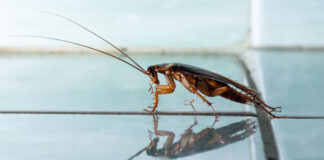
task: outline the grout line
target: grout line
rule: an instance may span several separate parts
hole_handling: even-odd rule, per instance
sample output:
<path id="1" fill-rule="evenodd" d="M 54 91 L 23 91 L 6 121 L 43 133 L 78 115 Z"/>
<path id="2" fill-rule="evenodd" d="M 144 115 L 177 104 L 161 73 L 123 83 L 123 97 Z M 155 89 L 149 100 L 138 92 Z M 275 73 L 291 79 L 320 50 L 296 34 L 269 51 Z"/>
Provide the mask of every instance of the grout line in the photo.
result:
<path id="1" fill-rule="evenodd" d="M 292 116 L 278 116 L 278 118 L 273 118 L 276 119 L 305 119 L 303 120 L 310 119 L 324 119 L 324 116 L 296 116 L 290 115 Z"/>
<path id="2" fill-rule="evenodd" d="M 273 51 L 324 51 L 324 46 L 314 46 L 298 45 L 290 45 L 292 46 L 287 45 L 279 46 L 281 45 L 278 45 L 274 46 L 257 46 L 250 48 L 256 50 Z"/>
<path id="3" fill-rule="evenodd" d="M 0 110 L 0 114 L 50 114 L 81 115 L 152 115 L 152 113 L 133 111 L 54 111 L 24 110 Z M 214 112 L 167 112 L 164 111 L 160 112 L 154 112 L 154 114 L 160 115 L 181 116 L 214 116 Z M 243 117 L 258 117 L 255 113 L 247 111 L 248 112 L 217 112 L 218 117 L 219 116 L 224 116 Z M 285 116 L 279 116 L 279 118 L 271 118 L 274 119 L 324 119 L 324 116 L 299 116 L 289 115 Z"/>
<path id="4" fill-rule="evenodd" d="M 280 159 L 278 147 L 275 138 L 275 136 L 271 122 L 266 112 L 265 112 L 261 109 L 257 107 L 254 108 L 256 108 L 258 123 L 259 121 L 259 126 L 263 143 L 264 151 L 265 155 L 267 160 L 275 160 Z M 255 89 L 258 90 L 258 89 L 253 79 L 250 71 L 245 62 L 239 56 L 239 61 L 242 66 L 246 76 L 248 83 L 250 87 Z"/>
<path id="5" fill-rule="evenodd" d="M 15 111 L 5 110 L 0 110 L 0 114 L 51 114 L 56 115 L 54 114 L 69 115 L 150 115 L 155 114 L 160 115 L 181 116 L 214 116 L 214 112 L 156 112 L 152 113 L 133 111 L 25 111 L 19 110 Z M 217 112 L 218 117 L 219 116 L 225 116 L 244 117 L 256 117 L 256 114 L 251 112 Z"/>

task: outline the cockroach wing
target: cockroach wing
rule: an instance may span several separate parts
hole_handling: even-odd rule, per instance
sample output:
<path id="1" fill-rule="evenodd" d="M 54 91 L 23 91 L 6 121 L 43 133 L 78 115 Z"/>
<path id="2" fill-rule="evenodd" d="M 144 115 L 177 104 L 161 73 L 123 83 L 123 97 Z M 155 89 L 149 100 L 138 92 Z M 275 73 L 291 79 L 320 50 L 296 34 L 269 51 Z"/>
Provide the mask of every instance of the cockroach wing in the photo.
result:
<path id="1" fill-rule="evenodd" d="M 197 67 L 185 64 L 178 63 L 174 63 L 173 67 L 174 69 L 174 70 L 182 72 L 195 76 L 201 76 L 202 78 L 206 78 L 219 82 L 231 85 L 249 94 L 250 95 L 255 95 L 259 94 L 258 92 L 241 84 L 226 77 L 221 75 L 204 69 Z"/>

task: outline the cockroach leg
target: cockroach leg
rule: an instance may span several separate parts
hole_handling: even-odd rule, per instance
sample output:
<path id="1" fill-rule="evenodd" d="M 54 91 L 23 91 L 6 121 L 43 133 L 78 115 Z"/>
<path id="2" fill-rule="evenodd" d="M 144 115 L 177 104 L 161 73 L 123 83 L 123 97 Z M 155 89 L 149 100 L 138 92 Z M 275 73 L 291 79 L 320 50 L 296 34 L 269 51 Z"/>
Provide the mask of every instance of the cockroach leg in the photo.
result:
<path id="1" fill-rule="evenodd" d="M 276 112 L 281 112 L 282 111 L 282 107 L 280 106 L 276 107 L 275 106 L 274 110 L 270 111 L 273 112 L 273 111 Z"/>
<path id="2" fill-rule="evenodd" d="M 148 91 L 152 94 L 154 93 L 153 89 L 153 85 L 152 87 L 153 83 L 151 81 L 150 83 L 149 87 L 150 86 Z"/>
<path id="3" fill-rule="evenodd" d="M 282 108 L 281 106 L 275 107 L 271 107 L 264 103 L 261 99 L 256 96 L 254 98 L 256 99 L 267 108 L 271 110 L 270 112 L 281 112 Z"/>
<path id="4" fill-rule="evenodd" d="M 154 112 L 158 104 L 158 98 L 159 94 L 168 94 L 173 92 L 175 88 L 176 87 L 174 87 L 167 85 L 157 85 L 156 87 L 155 98 L 153 107 L 149 107 L 151 106 L 148 107 L 153 109 L 149 112 Z"/>
<path id="5" fill-rule="evenodd" d="M 259 107 L 263 110 L 269 115 L 272 117 L 270 118 L 282 118 L 273 114 L 264 107 L 264 105 L 260 104 L 262 105 L 257 106 Z"/>
<path id="6" fill-rule="evenodd" d="M 209 105 L 214 113 L 215 119 L 218 119 L 218 117 L 212 105 L 212 103 L 205 99 L 198 91 L 194 85 L 190 84 L 188 80 L 184 74 L 182 73 L 178 73 L 180 77 L 180 81 L 184 86 L 186 88 L 191 92 L 197 95 L 205 102 Z M 215 91 L 217 94 L 218 95 L 228 90 L 227 89 L 226 87 L 222 87 L 220 88 Z"/>
<path id="7" fill-rule="evenodd" d="M 268 108 L 272 111 L 269 112 L 281 112 L 282 111 L 282 107 L 281 106 L 275 107 L 270 107 L 270 108 L 266 106 Z"/>
<path id="8" fill-rule="evenodd" d="M 187 104 L 191 106 L 194 112 L 197 112 L 193 104 Z"/>
<path id="9" fill-rule="evenodd" d="M 192 105 L 195 100 L 196 100 L 197 96 L 197 94 L 195 94 L 192 100 L 188 101 L 190 100 L 185 100 L 185 105 Z"/>
<path id="10" fill-rule="evenodd" d="M 187 104 L 191 106 L 194 112 L 197 112 L 193 104 Z M 198 123 L 197 118 L 197 116 L 194 116 L 194 123 L 197 124 Z M 195 93 L 195 95 L 196 95 L 196 94 Z"/>
<path id="11" fill-rule="evenodd" d="M 155 90 L 155 96 L 154 103 L 153 107 L 148 106 L 148 108 L 152 108 L 152 110 L 150 111 L 145 109 L 142 111 L 150 112 L 150 113 L 154 112 L 158 104 L 158 98 L 159 94 L 167 94 L 172 93 L 175 89 L 176 86 L 171 74 L 169 73 L 167 73 L 165 74 L 167 85 L 156 85 Z"/>
<path id="12" fill-rule="evenodd" d="M 201 98 L 210 106 L 214 113 L 216 119 L 217 121 L 218 117 L 212 105 L 212 103 L 211 103 L 204 98 L 200 93 L 196 92 L 197 95 Z M 226 87 L 223 87 L 219 88 L 215 90 L 214 91 L 215 96 L 220 95 L 220 94 L 225 92 L 229 89 Z"/>
<path id="13" fill-rule="evenodd" d="M 212 105 L 212 103 L 207 100 L 197 91 L 196 94 L 205 102 L 209 105 L 214 113 L 215 119 L 216 121 L 218 118 L 218 117 L 215 110 L 214 109 Z"/>

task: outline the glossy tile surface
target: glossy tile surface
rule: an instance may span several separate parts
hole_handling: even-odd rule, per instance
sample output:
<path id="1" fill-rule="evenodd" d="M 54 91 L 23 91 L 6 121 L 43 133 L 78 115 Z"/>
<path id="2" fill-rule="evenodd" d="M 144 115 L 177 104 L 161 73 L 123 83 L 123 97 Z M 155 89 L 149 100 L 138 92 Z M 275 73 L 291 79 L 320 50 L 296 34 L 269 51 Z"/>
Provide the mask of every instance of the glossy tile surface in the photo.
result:
<path id="1" fill-rule="evenodd" d="M 324 55 L 320 52 L 259 52 L 262 66 L 265 85 L 265 95 L 267 100 L 275 105 L 279 105 L 283 106 L 283 112 L 277 115 L 314 116 L 324 116 L 324 103 L 323 99 L 324 91 L 324 73 L 323 66 Z M 273 124 L 277 138 L 277 142 L 280 150 L 281 157 L 284 159 L 324 159 L 324 154 L 321 149 L 324 147 L 324 140 L 323 136 L 324 132 L 323 128 L 324 124 L 324 120 L 290 119 L 279 119 L 273 120 Z"/>
<path id="2" fill-rule="evenodd" d="M 275 106 L 283 106 L 284 108 L 281 114 L 290 115 L 323 115 L 324 111 L 323 105 L 324 105 L 323 97 L 324 93 L 324 87 L 323 83 L 324 79 L 324 67 L 323 62 L 324 58 L 324 54 L 320 52 L 259 52 L 261 66 L 262 68 L 265 90 L 265 98 Z"/>
<path id="3" fill-rule="evenodd" d="M 1 125 L 0 129 L 1 135 L 0 142 L 1 159 L 15 160 L 18 159 L 60 159 L 64 160 L 67 159 L 71 160 L 76 159 L 126 159 L 132 156 L 138 151 L 150 143 L 148 130 L 153 131 L 153 121 L 151 116 L 104 116 L 50 115 L 0 115 Z M 185 157 L 182 159 L 211 159 L 209 157 L 225 159 L 242 159 L 247 160 L 251 158 L 249 141 L 249 137 L 231 144 L 229 144 L 224 147 Z M 175 135 L 175 142 L 179 139 L 181 134 L 194 122 L 194 117 L 188 116 L 160 116 L 158 122 L 158 129 L 172 131 Z M 212 125 L 214 117 L 197 117 L 198 125 L 193 127 L 193 132 L 199 132 Z M 218 128 L 244 120 L 246 118 L 232 118 L 222 117 L 218 123 L 213 128 Z M 153 157 L 148 157 L 145 152 L 134 159 L 156 159 Z M 161 136 L 158 148 L 161 148 L 166 138 Z M 241 134 L 245 132 L 238 132 L 235 135 Z"/>
<path id="4" fill-rule="evenodd" d="M 273 123 L 277 137 L 277 143 L 278 141 L 281 157 L 284 159 L 324 159 L 324 153 L 321 151 L 324 146 L 324 140 L 323 136 L 324 132 L 324 120 L 274 120 Z"/>
<path id="5" fill-rule="evenodd" d="M 0 106 L 1 110 L 59 110 L 66 111 L 70 110 L 115 111 L 140 111 L 152 102 L 152 97 L 147 91 L 150 82 L 144 75 L 129 67 L 108 57 L 98 55 L 86 54 L 77 56 L 73 55 L 17 56 L 2 56 L 0 66 L 1 75 Z M 128 158 L 150 143 L 148 130 L 154 131 L 152 116 L 66 115 L 7 115 L 1 114 L 0 119 L 1 124 L 0 153 L 1 159 L 51 159 L 87 159 L 91 158 L 102 159 L 112 158 L 123 159 Z M 264 88 L 263 95 L 266 102 L 272 106 L 283 106 L 283 111 L 277 115 L 318 116 L 322 116 L 323 110 L 322 106 L 323 82 L 324 77 L 322 61 L 323 57 L 321 53 L 311 52 L 258 52 Z M 278 119 L 272 121 L 281 159 L 320 159 L 324 157 L 320 150 L 323 146 L 324 139 L 321 137 L 324 133 L 322 120 L 294 120 Z M 233 57 L 225 56 L 208 56 L 204 57 L 192 56 L 172 56 L 168 57 L 150 56 L 136 56 L 134 57 L 145 69 L 148 65 L 169 62 L 179 62 L 199 66 L 243 82 L 243 72 L 241 67 Z M 241 141 L 210 151 L 184 157 L 181 159 L 209 159 L 213 157 L 221 159 L 265 159 L 263 146 L 260 132 L 256 128 L 256 133 Z M 184 100 L 194 97 L 178 82 L 175 92 L 169 95 L 161 95 L 158 111 L 192 111 L 192 107 L 184 105 Z M 187 128 L 193 123 L 195 118 L 191 116 L 160 116 L 158 129 L 172 131 L 176 135 L 174 143 L 179 140 Z M 216 111 L 244 111 L 246 106 L 217 97 L 208 99 L 214 103 Z M 198 133 L 213 124 L 213 117 L 197 117 L 198 124 L 193 128 L 193 132 Z M 220 121 L 213 128 L 217 128 L 241 121 L 246 118 L 220 117 Z M 209 107 L 198 99 L 194 104 L 197 111 L 210 111 Z M 135 159 L 156 159 L 144 152 Z M 166 136 L 161 136 L 157 148 L 161 149 L 166 140 Z M 163 84 L 165 79 L 160 75 Z M 21 154 L 14 154 L 19 150 Z"/>
<path id="6" fill-rule="evenodd" d="M 147 91 L 149 87 L 149 79 L 129 66 L 105 56 L 88 54 L 84 55 L 54 55 L 12 56 L 4 54 L 0 59 L 1 87 L 0 96 L 2 100 L 0 104 L 1 110 L 40 110 L 44 111 L 59 110 L 66 111 L 70 110 L 115 111 L 140 111 L 153 102 L 152 97 Z M 0 155 L 1 159 L 87 159 L 91 158 L 100 159 L 125 159 L 130 157 L 150 143 L 148 130 L 154 131 L 152 116 L 84 115 L 0 115 L 1 122 Z M 211 56 L 201 57 L 195 56 L 149 57 L 143 56 L 135 58 L 144 67 L 154 64 L 169 62 L 179 62 L 201 67 L 225 75 L 242 82 L 244 75 L 235 58 L 228 56 Z M 193 151 L 192 155 L 183 157 L 182 159 L 210 159 L 210 157 L 233 159 L 251 159 L 252 151 L 250 137 L 240 141 L 197 154 Z M 158 111 L 192 111 L 192 107 L 184 105 L 184 100 L 194 97 L 178 82 L 176 90 L 173 94 L 161 96 Z M 172 131 L 176 136 L 174 142 L 178 141 L 189 126 L 193 124 L 195 118 L 190 116 L 160 116 L 158 129 Z M 214 103 L 216 111 L 245 111 L 245 106 L 218 97 L 208 99 Z M 213 125 L 214 117 L 197 117 L 198 124 L 193 128 L 193 132 L 197 133 Z M 214 128 L 218 128 L 244 120 L 246 118 L 237 118 L 221 117 L 220 122 L 217 122 Z M 209 107 L 197 98 L 195 108 L 199 111 L 211 111 Z M 135 159 L 156 159 L 145 152 Z M 166 140 L 166 136 L 160 136 L 160 142 L 156 148 L 161 148 Z M 161 84 L 165 83 L 164 77 L 160 76 Z M 258 139 L 261 137 L 251 136 L 251 139 Z M 234 135 L 245 133 L 241 131 Z M 18 149 L 20 154 L 15 154 Z"/>
<path id="7" fill-rule="evenodd" d="M 95 110 L 118 111 L 140 111 L 153 103 L 153 97 L 148 91 L 150 82 L 148 77 L 140 72 L 116 60 L 106 56 L 87 54 L 88 55 L 74 56 L 70 55 L 66 56 L 61 55 L 33 56 L 18 56 L 8 57 L 4 56 L 0 57 L 0 99 L 0 109 L 11 110 Z M 224 75 L 238 81 L 243 82 L 243 73 L 241 68 L 232 57 L 224 56 L 209 57 L 189 56 L 177 56 L 165 57 L 159 56 L 147 57 L 134 57 L 145 69 L 150 65 L 171 62 L 179 62 L 204 68 Z M 192 111 L 192 108 L 184 105 L 184 100 L 190 100 L 194 97 L 192 93 L 188 92 L 178 81 L 175 93 L 160 96 L 158 110 L 163 111 Z M 214 105 L 216 110 L 221 111 L 245 111 L 244 105 L 232 102 L 223 98 L 217 97 L 215 98 L 208 98 Z M 201 111 L 211 111 L 209 107 L 198 98 L 195 103 L 196 110 Z M 158 75 L 162 85 L 165 83 L 165 79 L 162 75 Z"/>

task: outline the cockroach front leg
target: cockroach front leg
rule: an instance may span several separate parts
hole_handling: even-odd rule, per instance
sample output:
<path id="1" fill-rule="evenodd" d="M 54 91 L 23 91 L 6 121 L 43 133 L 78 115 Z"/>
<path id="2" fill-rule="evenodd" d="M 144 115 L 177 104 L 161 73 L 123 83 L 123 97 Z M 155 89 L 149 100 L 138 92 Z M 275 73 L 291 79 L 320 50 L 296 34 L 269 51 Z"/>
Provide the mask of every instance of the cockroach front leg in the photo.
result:
<path id="1" fill-rule="evenodd" d="M 143 109 L 143 111 L 150 112 L 150 113 L 154 112 L 158 104 L 158 98 L 159 94 L 167 94 L 172 93 L 175 89 L 176 86 L 171 74 L 169 71 L 166 71 L 165 78 L 166 76 L 167 85 L 156 85 L 155 90 L 154 104 L 153 107 L 149 106 L 147 107 L 152 109 L 151 110 Z"/>
<path id="2" fill-rule="evenodd" d="M 154 83 L 150 82 L 149 90 L 148 90 L 152 95 L 154 93 L 153 88 L 152 84 L 153 86 L 153 84 Z"/>
<path id="3" fill-rule="evenodd" d="M 158 104 L 159 93 L 160 94 L 168 94 L 173 92 L 174 90 L 175 89 L 167 85 L 157 85 L 155 88 L 156 90 L 154 98 L 154 102 L 153 107 L 149 106 L 147 107 L 153 109 L 150 111 L 146 109 L 142 110 L 144 111 L 149 112 L 154 112 Z"/>

